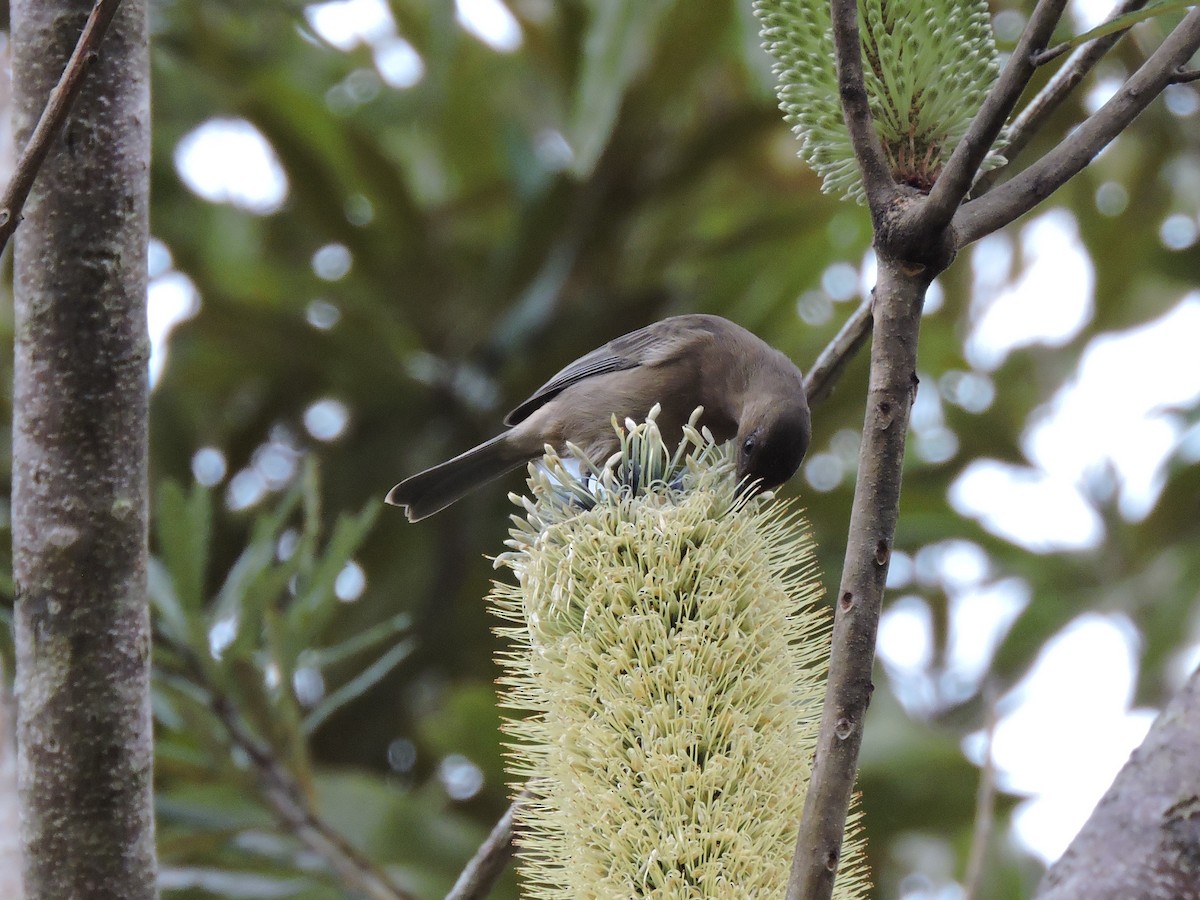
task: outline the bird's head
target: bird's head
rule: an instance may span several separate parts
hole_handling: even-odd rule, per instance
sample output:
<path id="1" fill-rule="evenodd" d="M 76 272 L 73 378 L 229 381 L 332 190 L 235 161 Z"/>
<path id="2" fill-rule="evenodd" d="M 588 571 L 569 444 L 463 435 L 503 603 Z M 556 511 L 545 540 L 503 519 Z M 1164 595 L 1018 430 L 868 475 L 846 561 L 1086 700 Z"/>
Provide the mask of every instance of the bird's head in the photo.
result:
<path id="1" fill-rule="evenodd" d="M 759 489 L 773 488 L 785 482 L 796 472 L 809 446 L 811 431 L 809 411 L 802 392 L 796 402 L 775 397 L 772 402 L 754 405 L 746 410 L 740 422 L 737 437 L 737 476 L 740 481 Z"/>

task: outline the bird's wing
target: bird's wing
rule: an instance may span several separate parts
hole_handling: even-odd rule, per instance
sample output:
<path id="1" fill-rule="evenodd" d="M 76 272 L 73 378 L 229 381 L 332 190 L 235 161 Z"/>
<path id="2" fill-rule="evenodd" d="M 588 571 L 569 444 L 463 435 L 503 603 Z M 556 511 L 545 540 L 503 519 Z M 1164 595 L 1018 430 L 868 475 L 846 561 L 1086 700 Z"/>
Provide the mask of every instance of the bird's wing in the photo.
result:
<path id="1" fill-rule="evenodd" d="M 671 356 L 695 336 L 694 329 L 680 323 L 671 328 L 672 320 L 664 320 L 617 338 L 579 358 L 559 372 L 505 417 L 504 424 L 510 426 L 518 424 L 567 388 L 593 376 L 625 370 L 661 361 Z"/>

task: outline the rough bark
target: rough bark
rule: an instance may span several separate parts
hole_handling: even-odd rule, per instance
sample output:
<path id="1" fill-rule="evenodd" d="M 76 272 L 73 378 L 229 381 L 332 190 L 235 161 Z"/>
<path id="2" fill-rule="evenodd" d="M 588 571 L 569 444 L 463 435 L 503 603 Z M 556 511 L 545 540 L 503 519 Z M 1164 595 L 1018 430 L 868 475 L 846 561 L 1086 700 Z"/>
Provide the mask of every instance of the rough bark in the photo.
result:
<path id="1" fill-rule="evenodd" d="M 1156 719 L 1146 739 L 1133 754 L 1063 857 L 1048 872 L 1035 896 L 1040 900 L 1065 900 L 1085 897 L 1094 900 L 1197 900 L 1200 896 L 1200 670 Z"/>
<path id="2" fill-rule="evenodd" d="M 26 897 L 146 898 L 156 895 L 151 788 L 152 749 L 149 707 L 149 630 L 146 592 L 147 496 L 147 368 L 149 345 L 145 319 L 148 223 L 149 82 L 145 0 L 127 0 L 117 13 L 71 116 L 38 177 L 15 240 L 14 279 L 16 318 L 14 389 L 13 555 L 17 594 L 16 612 L 19 778 Z M 11 8 L 16 137 L 24 145 L 75 44 L 92 4 L 86 0 L 15 0 Z"/>

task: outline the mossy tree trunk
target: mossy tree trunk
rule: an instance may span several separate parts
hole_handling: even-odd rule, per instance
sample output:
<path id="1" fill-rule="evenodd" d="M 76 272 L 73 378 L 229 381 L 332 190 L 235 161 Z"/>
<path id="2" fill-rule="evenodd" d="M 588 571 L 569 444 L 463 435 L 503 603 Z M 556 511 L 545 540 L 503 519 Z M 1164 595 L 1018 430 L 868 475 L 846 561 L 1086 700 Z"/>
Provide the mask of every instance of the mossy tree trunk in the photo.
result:
<path id="1" fill-rule="evenodd" d="M 139 898 L 155 896 L 151 729 L 149 709 L 150 638 L 146 592 L 147 520 L 147 367 L 149 347 L 146 324 L 149 146 L 149 77 L 145 0 L 126 0 L 118 11 L 76 103 L 37 180 L 15 239 L 14 280 L 16 319 L 14 390 L 13 554 L 17 594 L 16 616 L 19 771 L 25 886 L 27 898 L 99 897 Z M 91 0 L 14 0 L 11 10 L 16 137 L 23 145 L 81 32 Z"/>

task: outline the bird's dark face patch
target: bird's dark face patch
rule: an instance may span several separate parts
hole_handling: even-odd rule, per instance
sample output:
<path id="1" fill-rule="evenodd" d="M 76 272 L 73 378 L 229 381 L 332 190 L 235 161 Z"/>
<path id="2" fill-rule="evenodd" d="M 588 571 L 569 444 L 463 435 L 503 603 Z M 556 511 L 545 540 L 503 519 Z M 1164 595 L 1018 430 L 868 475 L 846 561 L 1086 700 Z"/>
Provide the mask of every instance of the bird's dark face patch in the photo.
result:
<path id="1" fill-rule="evenodd" d="M 756 482 L 759 488 L 772 488 L 784 483 L 796 472 L 807 450 L 810 437 L 810 428 L 807 410 L 800 413 L 775 417 L 768 417 L 755 427 L 739 436 L 737 475 L 740 481 Z"/>

